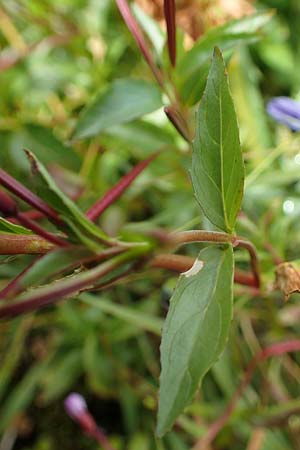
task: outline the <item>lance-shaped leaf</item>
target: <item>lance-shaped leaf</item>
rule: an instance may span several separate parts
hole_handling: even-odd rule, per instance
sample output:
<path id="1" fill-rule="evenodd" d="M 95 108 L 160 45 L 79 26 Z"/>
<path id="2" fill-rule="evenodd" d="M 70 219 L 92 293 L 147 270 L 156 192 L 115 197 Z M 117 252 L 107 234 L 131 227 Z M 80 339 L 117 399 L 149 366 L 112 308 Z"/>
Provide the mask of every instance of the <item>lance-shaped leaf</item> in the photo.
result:
<path id="1" fill-rule="evenodd" d="M 220 50 L 216 48 L 214 53 L 205 91 L 200 103 L 197 115 L 196 134 L 193 148 L 192 173 L 192 181 L 196 197 L 204 213 L 215 226 L 227 232 L 232 232 L 235 226 L 237 214 L 240 208 L 243 194 L 244 172 L 244 167 L 239 139 L 239 132 L 233 102 L 229 90 L 228 81 L 222 56 Z"/>
<path id="2" fill-rule="evenodd" d="M 18 225 L 15 224 L 7 220 L 6 220 L 2 217 L 0 217 L 0 233 L 4 233 L 23 234 L 32 234 L 32 231 L 22 226 Z"/>
<path id="3" fill-rule="evenodd" d="M 191 400 L 203 377 L 221 353 L 225 345 L 232 316 L 233 255 L 232 246 L 210 246 L 200 252 L 199 257 L 191 269 L 180 276 L 177 286 L 170 302 L 170 307 L 163 330 L 161 349 L 161 362 L 160 393 L 157 432 L 158 436 L 162 436 L 171 427 L 178 416 Z"/>
<path id="4" fill-rule="evenodd" d="M 161 95 L 159 89 L 151 83 L 142 80 L 126 79 L 121 79 L 113 82 L 107 90 L 97 95 L 95 99 L 83 112 L 78 121 L 74 135 L 74 139 L 82 139 L 97 135 L 110 127 L 131 121 L 159 109 L 162 105 Z"/>
<path id="5" fill-rule="evenodd" d="M 97 240 L 106 242 L 110 242 L 110 238 L 106 236 L 102 230 L 89 220 L 73 201 L 62 192 L 46 169 L 31 152 L 26 151 L 27 154 L 31 163 L 34 174 L 35 189 L 47 202 L 53 209 L 59 213 L 59 217 L 67 227 L 70 234 L 78 240 L 85 244 L 89 248 L 93 250 L 97 250 L 101 247 L 97 244 Z"/>

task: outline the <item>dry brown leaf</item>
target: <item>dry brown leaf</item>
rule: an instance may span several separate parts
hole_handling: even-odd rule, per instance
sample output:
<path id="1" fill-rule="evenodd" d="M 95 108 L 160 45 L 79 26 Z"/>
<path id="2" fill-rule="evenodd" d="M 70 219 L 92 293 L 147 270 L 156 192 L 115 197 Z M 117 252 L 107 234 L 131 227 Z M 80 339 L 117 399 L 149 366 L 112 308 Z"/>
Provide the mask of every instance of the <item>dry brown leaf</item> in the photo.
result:
<path id="1" fill-rule="evenodd" d="M 232 19 L 239 18 L 254 13 L 255 9 L 249 1 L 245 0 L 176 0 L 176 16 L 178 26 L 184 30 L 191 39 L 196 40 L 206 31 L 210 28 L 216 26 L 221 25 Z M 164 26 L 163 0 L 135 0 L 138 5 L 148 14 Z"/>
<path id="2" fill-rule="evenodd" d="M 285 297 L 285 301 L 287 301 L 292 293 L 300 292 L 300 273 L 295 267 L 292 263 L 286 262 L 277 266 L 275 272 L 276 276 L 275 287 L 283 292 Z"/>

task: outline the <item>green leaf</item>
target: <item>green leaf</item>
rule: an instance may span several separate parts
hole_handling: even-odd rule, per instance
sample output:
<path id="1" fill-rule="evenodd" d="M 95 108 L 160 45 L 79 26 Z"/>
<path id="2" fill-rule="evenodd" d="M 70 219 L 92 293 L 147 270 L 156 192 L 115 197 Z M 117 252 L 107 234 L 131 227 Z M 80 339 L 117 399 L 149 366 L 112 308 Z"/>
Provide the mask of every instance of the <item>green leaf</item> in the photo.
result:
<path id="1" fill-rule="evenodd" d="M 75 247 L 67 250 L 61 248 L 55 249 L 36 260 L 34 264 L 24 274 L 18 281 L 18 288 L 21 290 L 25 290 L 30 287 L 40 285 L 44 282 L 66 270 L 70 270 L 80 264 L 81 262 L 86 260 L 94 254 L 87 249 Z"/>
<path id="2" fill-rule="evenodd" d="M 267 11 L 228 22 L 224 25 L 214 28 L 208 32 L 201 38 L 197 42 L 190 51 L 186 52 L 178 63 L 178 75 L 179 79 L 178 84 L 182 99 L 185 103 L 193 104 L 197 102 L 203 91 L 205 84 L 205 80 L 209 69 L 210 57 L 212 51 L 215 46 L 219 46 L 223 52 L 231 53 L 236 46 L 242 43 L 250 43 L 258 39 L 262 36 L 261 30 L 269 21 L 274 12 Z"/>
<path id="3" fill-rule="evenodd" d="M 14 224 L 14 223 L 8 221 L 1 217 L 0 218 L 0 232 L 16 234 L 32 234 L 32 231 L 22 226 Z"/>
<path id="4" fill-rule="evenodd" d="M 52 401 L 55 400 L 64 394 L 69 390 L 69 392 L 82 372 L 82 350 L 75 348 L 61 354 L 61 356 L 54 359 L 42 381 L 42 396 L 44 404 L 48 404 Z"/>
<path id="5" fill-rule="evenodd" d="M 132 121 L 132 122 L 111 127 L 105 130 L 105 137 L 108 136 L 115 138 L 115 141 L 120 142 L 123 148 L 126 144 L 130 150 L 137 149 L 143 156 L 147 153 L 154 151 L 163 146 L 168 145 L 174 145 L 175 139 L 174 140 L 175 133 L 172 134 L 173 130 L 170 131 L 163 127 L 161 123 L 158 126 L 152 123 L 140 120 Z"/>
<path id="6" fill-rule="evenodd" d="M 22 149 L 25 148 L 34 149 L 35 154 L 40 161 L 46 165 L 56 164 L 68 169 L 78 172 L 81 165 L 81 158 L 77 152 L 70 146 L 62 142 L 54 135 L 50 129 L 36 124 L 28 123 L 20 128 L 14 129 L 10 132 L 0 132 L 0 137 L 2 145 L 0 155 L 0 167 L 10 173 L 13 166 L 14 170 L 13 175 L 20 181 L 28 187 L 30 186 L 30 167 L 27 159 Z"/>
<path id="7" fill-rule="evenodd" d="M 85 303 L 95 307 L 105 313 L 111 315 L 129 323 L 133 324 L 137 327 L 148 331 L 153 333 L 157 335 L 161 334 L 162 323 L 161 319 L 157 317 L 139 310 L 126 306 L 118 304 L 113 302 L 108 299 L 103 298 L 94 296 L 90 294 L 82 293 L 79 297 L 80 300 Z"/>
<path id="8" fill-rule="evenodd" d="M 2 356 L 1 360 L 0 381 L 0 400 L 2 403 L 4 397 L 9 391 L 9 386 L 13 378 L 13 374 L 22 358 L 26 341 L 26 337 L 29 330 L 29 326 L 31 319 L 30 317 L 23 318 L 20 320 L 16 320 L 12 325 L 12 335 L 9 343 L 6 343 L 6 353 Z"/>
<path id="9" fill-rule="evenodd" d="M 88 106 L 79 119 L 74 134 L 74 139 L 82 139 L 96 135 L 110 127 L 131 121 L 156 110 L 162 106 L 161 94 L 158 88 L 154 85 L 148 82 L 142 80 L 126 79 L 120 79 L 113 82 L 104 92 L 100 92 L 92 103 Z"/>
<path id="10" fill-rule="evenodd" d="M 26 124 L 21 134 L 23 141 L 19 143 L 21 148 L 32 148 L 39 159 L 46 165 L 55 163 L 75 171 L 79 171 L 81 164 L 81 160 L 78 154 L 69 146 L 59 141 L 49 128 L 44 127 L 34 124 Z"/>
<path id="11" fill-rule="evenodd" d="M 232 246 L 210 246 L 200 252 L 199 257 L 192 268 L 181 275 L 171 300 L 168 314 L 163 330 L 161 349 L 161 363 L 160 392 L 157 431 L 158 436 L 161 436 L 169 430 L 178 416 L 191 401 L 203 377 L 220 355 L 225 345 L 232 316 L 233 257 Z"/>
<path id="12" fill-rule="evenodd" d="M 19 383 L 10 393 L 6 401 L 1 405 L 0 424 L 0 432 L 2 432 L 8 428 L 16 416 L 21 412 L 25 410 L 32 401 L 36 390 L 40 382 L 48 367 L 48 360 L 47 360 L 33 364 Z"/>
<path id="13" fill-rule="evenodd" d="M 192 169 L 191 174 L 196 197 L 204 213 L 212 223 L 223 231 L 232 232 L 235 226 L 236 218 L 240 208 L 243 194 L 244 172 L 244 167 L 239 139 L 239 132 L 233 103 L 230 93 L 224 63 L 220 51 L 216 47 L 213 57 L 205 91 L 201 100 L 197 114 L 196 133 L 193 149 Z"/>
<path id="14" fill-rule="evenodd" d="M 88 219 L 86 217 L 73 201 L 62 192 L 46 169 L 31 152 L 26 151 L 31 164 L 34 175 L 35 189 L 39 196 L 41 197 L 60 214 L 60 218 L 64 221 L 70 233 L 89 248 L 93 250 L 98 250 L 102 247 L 96 241 L 104 241 L 109 242 L 110 240 L 101 229 Z"/>

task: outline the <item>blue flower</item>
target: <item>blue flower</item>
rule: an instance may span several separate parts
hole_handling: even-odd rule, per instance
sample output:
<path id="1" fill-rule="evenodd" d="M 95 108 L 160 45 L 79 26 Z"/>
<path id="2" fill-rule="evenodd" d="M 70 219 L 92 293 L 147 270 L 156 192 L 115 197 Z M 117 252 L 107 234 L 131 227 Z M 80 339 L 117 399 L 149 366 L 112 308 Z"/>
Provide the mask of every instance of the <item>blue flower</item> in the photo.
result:
<path id="1" fill-rule="evenodd" d="M 268 102 L 267 107 L 267 111 L 270 116 L 278 122 L 288 126 L 291 130 L 296 131 L 300 131 L 300 103 L 293 100 L 288 97 L 275 97 Z"/>

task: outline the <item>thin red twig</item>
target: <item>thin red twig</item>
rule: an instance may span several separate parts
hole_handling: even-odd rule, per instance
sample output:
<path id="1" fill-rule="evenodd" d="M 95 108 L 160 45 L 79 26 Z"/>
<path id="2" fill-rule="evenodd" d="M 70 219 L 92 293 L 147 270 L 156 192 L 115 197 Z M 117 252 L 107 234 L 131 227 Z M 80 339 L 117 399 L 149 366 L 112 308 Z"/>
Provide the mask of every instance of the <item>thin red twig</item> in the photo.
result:
<path id="1" fill-rule="evenodd" d="M 18 213 L 17 212 L 16 217 L 22 225 L 28 228 L 53 244 L 62 247 L 68 247 L 69 243 L 60 237 L 55 235 L 55 234 L 49 232 L 43 228 L 35 222 L 22 213 Z"/>
<path id="2" fill-rule="evenodd" d="M 158 83 L 162 86 L 164 86 L 163 76 L 161 72 L 156 65 L 147 44 L 142 32 L 137 22 L 134 17 L 128 4 L 126 0 L 116 0 L 117 5 L 120 12 L 127 26 L 135 40 L 143 55 L 145 59 L 152 71 Z"/>
<path id="3" fill-rule="evenodd" d="M 164 0 L 164 13 L 166 22 L 167 30 L 168 49 L 170 61 L 173 67 L 175 67 L 176 63 L 176 9 L 175 0 Z"/>
<path id="4" fill-rule="evenodd" d="M 164 111 L 167 117 L 174 127 L 185 140 L 189 143 L 191 143 L 191 139 L 189 135 L 189 130 L 188 132 L 187 126 L 182 117 L 172 106 L 166 106 L 165 108 L 164 106 Z"/>
<path id="5" fill-rule="evenodd" d="M 55 223 L 61 225 L 62 223 L 56 211 L 48 205 L 39 197 L 32 192 L 2 169 L 0 169 L 0 184 L 6 188 L 9 191 L 14 194 L 25 202 L 41 212 L 50 220 Z"/>
<path id="6" fill-rule="evenodd" d="M 157 152 L 152 155 L 139 163 L 114 186 L 98 201 L 87 211 L 86 215 L 90 220 L 94 221 L 115 201 L 119 198 L 122 194 L 131 184 L 142 171 L 158 156 L 159 152 Z"/>

